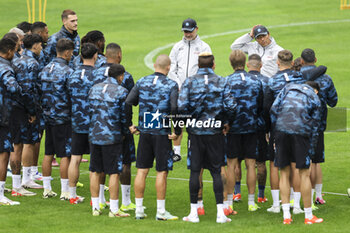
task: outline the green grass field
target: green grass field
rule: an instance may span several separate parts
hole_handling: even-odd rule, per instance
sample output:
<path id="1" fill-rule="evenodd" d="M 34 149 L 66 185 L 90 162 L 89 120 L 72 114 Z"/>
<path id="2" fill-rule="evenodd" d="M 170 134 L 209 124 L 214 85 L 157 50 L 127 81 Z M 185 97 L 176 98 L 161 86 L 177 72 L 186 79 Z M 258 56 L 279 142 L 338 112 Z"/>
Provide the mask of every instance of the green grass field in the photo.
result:
<path id="1" fill-rule="evenodd" d="M 83 37 L 89 30 L 100 30 L 105 33 L 106 43 L 117 42 L 123 49 L 123 64 L 136 80 L 152 72 L 144 63 L 145 56 L 154 49 L 180 40 L 182 36 L 181 24 L 184 19 L 191 17 L 197 20 L 200 37 L 208 36 L 205 40 L 211 47 L 216 59 L 216 73 L 225 76 L 233 72 L 228 61 L 231 42 L 244 33 L 234 31 L 251 28 L 255 24 L 271 25 L 270 33 L 283 48 L 290 49 L 297 58 L 305 47 L 314 48 L 319 64 L 326 65 L 337 89 L 339 98 L 338 107 L 350 107 L 350 72 L 349 65 L 350 10 L 339 11 L 339 0 L 328 1 L 316 0 L 295 1 L 261 0 L 231 1 L 227 0 L 215 1 L 186 1 L 134 0 L 128 1 L 114 0 L 94 1 L 90 0 L 70 1 L 66 0 L 56 1 L 48 0 L 46 19 L 51 35 L 61 28 L 60 15 L 63 9 L 70 8 L 75 10 L 79 18 L 79 34 Z M 247 212 L 247 186 L 242 186 L 243 201 L 233 206 L 240 213 L 232 218 L 233 222 L 221 225 L 215 223 L 216 213 L 215 201 L 209 172 L 204 173 L 204 201 L 207 214 L 200 218 L 200 224 L 185 223 L 180 220 L 171 222 L 156 222 L 154 218 L 156 213 L 155 170 L 151 172 L 147 182 L 144 204 L 147 208 L 148 219 L 141 221 L 134 220 L 134 212 L 128 219 L 110 219 L 106 209 L 101 217 L 92 217 L 89 198 L 88 164 L 82 164 L 80 181 L 86 185 L 78 190 L 78 195 L 84 196 L 87 200 L 81 204 L 73 206 L 56 198 L 42 200 L 41 191 L 34 191 L 39 194 L 34 197 L 10 198 L 21 202 L 21 206 L 0 206 L 0 232 L 113 232 L 276 232 L 349 232 L 350 199 L 345 194 L 346 190 L 350 185 L 349 163 L 350 165 L 349 132 L 325 133 L 326 149 L 326 162 L 323 166 L 324 178 L 323 191 L 344 194 L 343 195 L 325 194 L 326 205 L 322 206 L 315 214 L 325 219 L 324 224 L 308 226 L 303 225 L 304 215 L 295 216 L 292 226 L 282 226 L 282 214 L 271 214 L 266 212 L 272 201 L 261 205 L 261 209 L 253 213 Z M 189 213 L 189 197 L 188 184 L 189 172 L 186 168 L 186 160 L 174 164 L 174 169 L 169 175 L 166 206 L 169 211 L 181 218 Z M 0 0 L 1 5 L 0 24 L 0 35 L 4 34 L 18 23 L 27 19 L 26 0 Z M 58 169 L 53 169 L 53 190 L 59 193 L 60 189 Z M 182 154 L 187 154 L 186 140 L 183 140 Z M 158 52 L 169 54 L 171 46 Z M 266 189 L 267 198 L 271 199 L 270 188 Z M 11 178 L 7 178 L 7 186 L 10 187 Z M 138 109 L 134 108 L 134 121 Z M 241 182 L 245 183 L 245 170 Z M 44 153 L 42 149 L 40 162 Z M 133 175 L 137 170 L 133 167 Z"/>

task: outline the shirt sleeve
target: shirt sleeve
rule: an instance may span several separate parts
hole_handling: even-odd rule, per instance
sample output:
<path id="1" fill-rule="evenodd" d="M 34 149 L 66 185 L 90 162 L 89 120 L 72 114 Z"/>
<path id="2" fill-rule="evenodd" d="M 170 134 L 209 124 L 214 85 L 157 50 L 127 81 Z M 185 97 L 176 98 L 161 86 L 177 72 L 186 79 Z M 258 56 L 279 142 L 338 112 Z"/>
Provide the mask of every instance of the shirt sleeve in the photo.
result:
<path id="1" fill-rule="evenodd" d="M 235 40 L 231 45 L 231 50 L 235 50 L 237 49 L 241 50 L 245 53 L 247 54 L 250 46 L 252 46 L 252 45 L 251 41 L 254 40 L 250 37 L 249 33 L 247 33 L 240 37 Z"/>

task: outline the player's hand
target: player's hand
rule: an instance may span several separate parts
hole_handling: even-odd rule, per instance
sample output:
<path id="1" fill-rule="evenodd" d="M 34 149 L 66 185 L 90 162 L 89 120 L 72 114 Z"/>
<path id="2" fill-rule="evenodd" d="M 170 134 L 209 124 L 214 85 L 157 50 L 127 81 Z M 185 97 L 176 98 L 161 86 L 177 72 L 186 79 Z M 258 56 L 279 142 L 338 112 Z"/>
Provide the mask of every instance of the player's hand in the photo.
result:
<path id="1" fill-rule="evenodd" d="M 251 29 L 251 30 L 250 34 L 249 34 L 251 38 L 254 38 L 254 32 L 253 34 L 254 29 L 258 26 L 260 26 L 260 24 L 256 25 Z"/>
<path id="2" fill-rule="evenodd" d="M 228 124 L 224 124 L 224 126 L 222 127 L 224 127 L 222 132 L 223 132 L 224 135 L 226 136 L 226 135 L 229 131 L 230 128 Z"/>
<path id="3" fill-rule="evenodd" d="M 140 132 L 137 128 L 137 127 L 133 125 L 129 127 L 129 129 L 131 133 L 132 134 L 139 135 L 140 133 Z"/>
<path id="4" fill-rule="evenodd" d="M 170 134 L 168 134 L 168 139 L 172 140 L 176 140 L 179 136 L 180 135 L 177 135 L 174 133 Z"/>
<path id="5" fill-rule="evenodd" d="M 30 122 L 28 123 L 32 123 L 31 124 L 35 122 L 36 118 L 36 116 L 30 116 L 28 120 Z"/>

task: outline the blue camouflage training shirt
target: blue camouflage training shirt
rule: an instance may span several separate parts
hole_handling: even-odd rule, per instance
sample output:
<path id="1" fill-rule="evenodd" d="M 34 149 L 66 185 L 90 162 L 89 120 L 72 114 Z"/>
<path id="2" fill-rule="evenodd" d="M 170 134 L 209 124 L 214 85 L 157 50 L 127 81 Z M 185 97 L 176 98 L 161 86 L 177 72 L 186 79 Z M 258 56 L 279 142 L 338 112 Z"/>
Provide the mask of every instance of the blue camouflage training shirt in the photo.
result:
<path id="1" fill-rule="evenodd" d="M 230 95 L 235 99 L 237 103 L 236 114 L 230 126 L 230 133 L 235 134 L 240 134 L 253 133 L 258 131 L 258 119 L 262 117 L 263 101 L 263 87 L 261 81 L 255 76 L 250 74 L 243 70 L 237 70 L 232 74 L 226 77 Z"/>
<path id="2" fill-rule="evenodd" d="M 187 129 L 189 133 L 197 135 L 212 135 L 221 133 L 224 125 L 233 114 L 236 106 L 237 105 L 234 98 L 230 96 L 228 90 L 225 89 L 225 85 L 227 87 L 226 79 L 215 74 L 211 68 L 199 68 L 196 75 L 187 78 L 181 87 L 178 103 L 179 113 L 190 116 L 192 116 L 188 119 L 198 122 L 221 122 L 220 125 L 211 124 L 207 127 L 202 126 L 196 124 L 190 125 Z"/>
<path id="3" fill-rule="evenodd" d="M 137 81 L 135 86 L 132 89 L 126 101 L 130 105 L 139 105 L 139 123 L 138 127 L 142 134 L 143 133 L 158 135 L 164 135 L 171 134 L 171 127 L 164 127 L 163 123 L 163 119 L 169 119 L 170 115 L 176 115 L 177 111 L 178 86 L 176 82 L 170 79 L 165 75 L 156 71 L 155 73 L 144 77 Z M 176 134 L 180 134 L 179 130 L 176 128 Z M 153 123 L 155 127 L 149 125 Z"/>
<path id="4" fill-rule="evenodd" d="M 104 55 L 100 54 L 99 53 L 96 61 L 95 64 L 95 69 L 102 67 L 105 63 L 106 65 L 106 59 Z M 75 57 L 73 61 L 73 69 L 77 69 L 79 66 L 83 65 L 83 61 L 81 57 L 81 55 L 76 57 Z"/>
<path id="5" fill-rule="evenodd" d="M 318 83 L 320 87 L 319 97 L 321 102 L 321 124 L 319 130 L 323 132 L 324 131 L 326 130 L 327 122 L 327 114 L 328 112 L 327 105 L 331 107 L 335 107 L 338 101 L 337 91 L 336 90 L 331 77 L 328 75 L 324 74 L 314 80 L 314 81 Z M 317 66 L 305 66 L 301 68 L 301 71 L 304 71 L 309 70 L 316 67 Z"/>
<path id="6" fill-rule="evenodd" d="M 85 65 L 82 65 L 76 69 L 70 77 L 68 83 L 69 90 L 71 99 L 72 109 L 72 129 L 74 133 L 88 134 L 89 130 L 89 110 L 88 95 L 90 90 L 94 83 L 94 77 L 93 73 L 94 71 L 94 67 Z"/>
<path id="7" fill-rule="evenodd" d="M 121 143 L 123 139 L 123 135 L 127 133 L 128 129 L 125 110 L 125 102 L 128 92 L 125 88 L 119 85 L 109 77 L 103 82 L 95 85 L 90 89 L 89 96 L 90 125 L 89 130 L 89 139 L 92 144 L 101 145 L 109 145 L 119 143 Z"/>
<path id="8" fill-rule="evenodd" d="M 68 86 L 68 82 L 69 78 L 74 71 L 68 66 L 68 62 L 62 58 L 54 58 L 41 72 L 39 75 L 41 82 L 41 88 L 42 92 L 41 101 L 43 111 L 43 115 L 46 123 L 52 125 L 58 125 L 63 124 L 70 123 L 71 119 L 71 100 L 69 94 Z"/>

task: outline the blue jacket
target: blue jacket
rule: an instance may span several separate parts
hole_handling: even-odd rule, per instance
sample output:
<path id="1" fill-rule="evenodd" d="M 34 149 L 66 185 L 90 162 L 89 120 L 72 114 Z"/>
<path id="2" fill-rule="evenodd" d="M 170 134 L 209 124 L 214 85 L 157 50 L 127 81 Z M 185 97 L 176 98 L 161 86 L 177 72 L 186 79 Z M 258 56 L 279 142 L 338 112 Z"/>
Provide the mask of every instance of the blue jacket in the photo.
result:
<path id="1" fill-rule="evenodd" d="M 90 66 L 82 65 L 76 68 L 76 69 L 70 77 L 68 81 L 69 92 L 70 94 L 72 106 L 72 128 L 73 132 L 77 133 L 81 133 L 88 134 L 89 132 L 89 108 L 88 95 L 90 90 L 94 83 L 94 67 Z"/>
<path id="2" fill-rule="evenodd" d="M 100 54 L 99 53 L 94 67 L 97 68 L 95 69 L 99 68 L 105 64 L 106 64 L 106 59 L 104 55 Z M 83 62 L 81 56 L 78 56 L 74 58 L 73 63 L 73 69 L 77 69 L 79 66 L 83 65 Z"/>
<path id="3" fill-rule="evenodd" d="M 10 113 L 12 108 L 12 104 L 13 100 L 19 98 L 16 96 L 21 95 L 21 93 L 22 89 L 15 79 L 15 76 L 13 68 L 11 66 L 11 62 L 1 57 L 0 58 L 0 125 L 3 126 L 7 126 L 9 125 L 9 121 Z"/>
<path id="4" fill-rule="evenodd" d="M 336 90 L 331 77 L 327 75 L 324 74 L 316 79 L 314 81 L 318 83 L 320 87 L 319 97 L 321 102 L 321 124 L 319 130 L 323 132 L 324 131 L 326 130 L 327 122 L 327 114 L 328 112 L 327 105 L 331 107 L 335 107 L 338 101 L 337 91 Z M 305 66 L 301 68 L 301 71 L 305 71 L 313 68 L 317 66 Z"/>
<path id="5" fill-rule="evenodd" d="M 128 129 L 125 111 L 125 101 L 128 93 L 126 89 L 112 81 L 112 78 L 108 78 L 103 82 L 95 85 L 90 89 L 89 96 L 90 121 L 89 134 L 89 139 L 92 144 L 101 145 L 109 145 L 122 142 L 124 136 L 127 132 Z"/>
<path id="6" fill-rule="evenodd" d="M 279 94 L 273 104 L 270 111 L 271 116 L 272 130 L 283 132 L 289 134 L 293 134 L 305 136 L 311 138 L 313 148 L 316 144 L 321 118 L 321 103 L 319 98 L 312 88 L 305 84 L 288 84 Z"/>
<path id="7" fill-rule="evenodd" d="M 56 33 L 49 37 L 45 51 L 48 57 L 48 58 L 47 62 L 51 62 L 56 56 L 57 55 L 56 50 L 57 41 L 63 38 L 70 39 L 74 44 L 74 48 L 73 55 L 69 63 L 72 68 L 73 66 L 73 59 L 77 56 L 79 55 L 80 45 L 80 38 L 77 32 L 75 31 L 72 35 L 63 25 L 62 28 Z"/>
<path id="8" fill-rule="evenodd" d="M 234 99 L 230 94 L 228 88 L 224 89 L 229 85 L 226 81 L 226 79 L 215 74 L 211 68 L 199 68 L 196 75 L 187 78 L 184 82 L 180 91 L 178 102 L 179 113 L 190 116 L 187 120 L 199 122 L 214 122 L 214 125 L 210 124 L 209 126 L 204 127 L 194 124 L 188 125 L 187 130 L 189 133 L 197 135 L 213 135 L 222 133 L 223 126 L 233 114 L 236 106 L 236 103 Z M 215 122 L 219 122 L 216 126 Z"/>
<path id="9" fill-rule="evenodd" d="M 54 58 L 41 72 L 39 75 L 41 82 L 41 88 L 42 92 L 41 101 L 45 123 L 52 125 L 58 125 L 72 122 L 71 121 L 71 101 L 69 93 L 68 84 L 69 78 L 74 71 L 68 66 L 68 62 L 62 58 Z"/>
<path id="10" fill-rule="evenodd" d="M 235 100 L 237 102 L 236 115 L 232 121 L 229 132 L 235 134 L 240 134 L 253 133 L 258 131 L 258 119 L 262 118 L 263 102 L 263 87 L 261 81 L 255 76 L 250 74 L 243 70 L 237 70 L 232 74 L 227 77 L 227 85 L 230 94 Z"/>
<path id="11" fill-rule="evenodd" d="M 177 110 L 178 87 L 177 83 L 161 73 L 156 73 L 146 76 L 137 81 L 136 85 L 132 89 L 126 101 L 127 104 L 132 105 L 139 105 L 139 122 L 138 127 L 141 132 L 156 135 L 166 135 L 171 133 L 171 127 L 166 127 L 163 123 L 163 116 L 177 115 Z M 175 133 L 179 135 L 181 134 L 180 129 L 176 128 Z M 164 118 L 165 121 L 170 118 Z"/>

